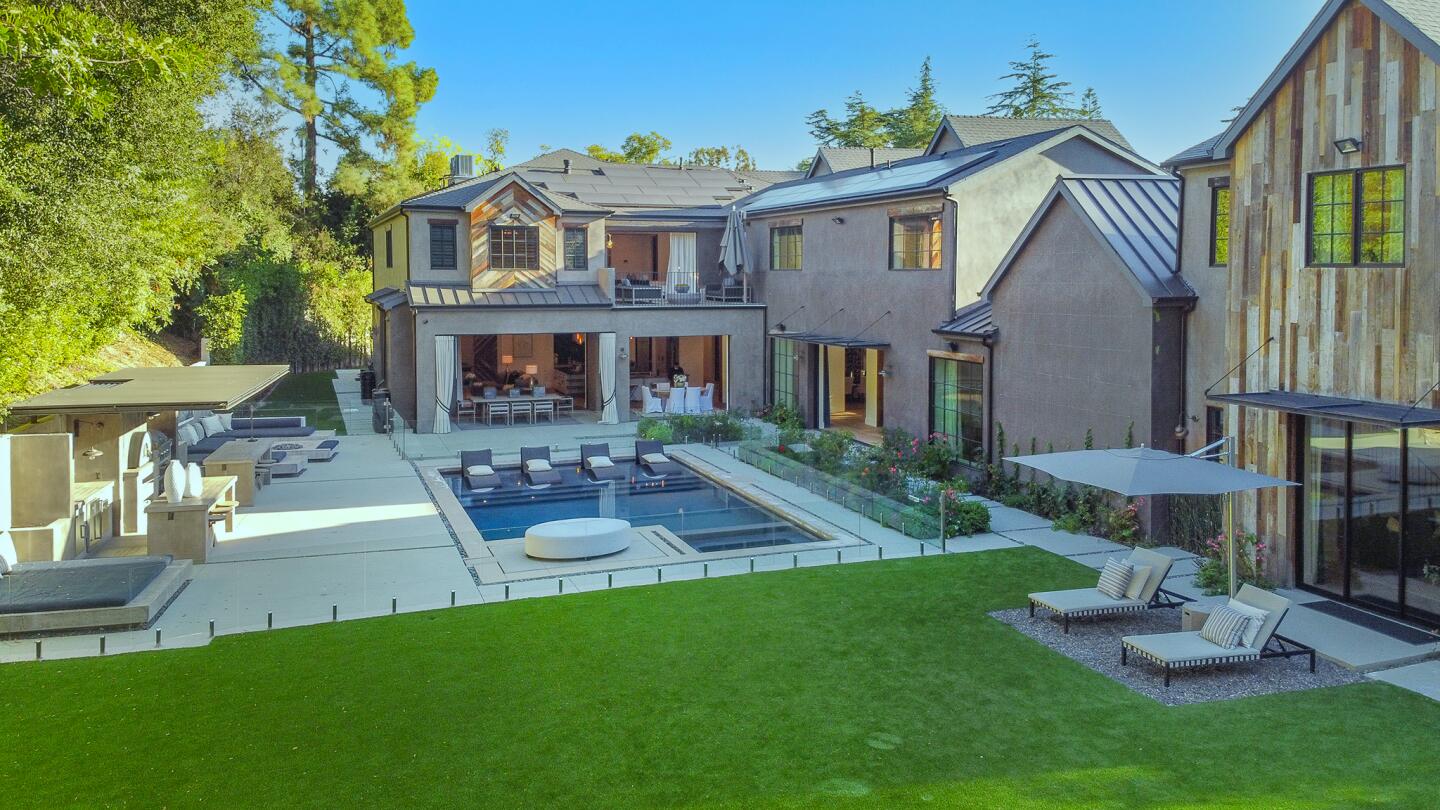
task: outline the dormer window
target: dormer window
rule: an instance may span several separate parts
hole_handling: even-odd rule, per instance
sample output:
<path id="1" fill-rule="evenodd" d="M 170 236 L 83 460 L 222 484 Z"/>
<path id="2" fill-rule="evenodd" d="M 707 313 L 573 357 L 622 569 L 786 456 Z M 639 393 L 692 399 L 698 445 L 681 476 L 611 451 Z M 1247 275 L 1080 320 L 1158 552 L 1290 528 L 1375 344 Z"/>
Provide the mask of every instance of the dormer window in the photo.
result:
<path id="1" fill-rule="evenodd" d="M 491 225 L 489 231 L 490 257 L 490 268 L 497 270 L 539 270 L 539 229 L 535 226 Z"/>

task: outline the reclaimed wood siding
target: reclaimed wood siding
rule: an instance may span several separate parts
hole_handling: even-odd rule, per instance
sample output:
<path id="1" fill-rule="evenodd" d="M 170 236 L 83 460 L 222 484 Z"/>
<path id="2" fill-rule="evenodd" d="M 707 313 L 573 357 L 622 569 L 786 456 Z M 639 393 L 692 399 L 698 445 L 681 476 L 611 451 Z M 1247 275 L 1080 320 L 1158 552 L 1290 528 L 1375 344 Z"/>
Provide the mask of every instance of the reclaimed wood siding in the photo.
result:
<path id="1" fill-rule="evenodd" d="M 512 184 L 500 194 L 478 205 L 471 215 L 471 276 L 473 289 L 540 289 L 553 287 L 559 262 L 557 242 L 558 218 L 545 203 L 537 199 L 518 184 Z M 505 225 L 533 225 L 539 227 L 539 271 L 492 270 L 490 266 L 489 227 L 496 220 Z"/>
<path id="2" fill-rule="evenodd" d="M 1275 340 L 1229 379 L 1230 391 L 1282 389 L 1410 404 L 1440 377 L 1436 351 L 1440 322 L 1436 264 L 1440 254 L 1440 229 L 1437 224 L 1437 90 L 1440 68 L 1358 2 L 1342 12 L 1237 141 L 1233 149 L 1231 258 L 1228 299 L 1228 364 L 1233 367 L 1272 336 Z M 1403 267 L 1307 267 L 1306 197 L 1312 172 L 1399 164 L 1406 168 L 1406 261 Z M 1230 431 L 1239 438 L 1243 465 L 1281 478 L 1293 475 L 1291 419 L 1272 411 L 1230 408 Z M 1296 490 L 1272 490 L 1249 498 L 1240 511 L 1249 528 L 1272 542 L 1277 575 L 1289 579 Z M 1332 143 L 1347 136 L 1362 140 L 1361 152 L 1342 156 Z"/>

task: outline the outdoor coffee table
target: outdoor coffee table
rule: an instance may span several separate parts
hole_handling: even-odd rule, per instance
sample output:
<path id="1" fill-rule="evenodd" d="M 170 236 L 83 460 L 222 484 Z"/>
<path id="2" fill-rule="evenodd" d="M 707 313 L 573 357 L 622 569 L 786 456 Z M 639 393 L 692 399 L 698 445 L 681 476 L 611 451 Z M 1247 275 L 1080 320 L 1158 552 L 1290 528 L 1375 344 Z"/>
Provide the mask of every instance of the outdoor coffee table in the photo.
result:
<path id="1" fill-rule="evenodd" d="M 253 505 L 257 486 L 256 467 L 268 457 L 272 442 L 268 439 L 251 438 L 228 441 L 205 458 L 203 466 L 206 476 L 233 476 L 237 479 L 236 498 L 241 505 Z"/>

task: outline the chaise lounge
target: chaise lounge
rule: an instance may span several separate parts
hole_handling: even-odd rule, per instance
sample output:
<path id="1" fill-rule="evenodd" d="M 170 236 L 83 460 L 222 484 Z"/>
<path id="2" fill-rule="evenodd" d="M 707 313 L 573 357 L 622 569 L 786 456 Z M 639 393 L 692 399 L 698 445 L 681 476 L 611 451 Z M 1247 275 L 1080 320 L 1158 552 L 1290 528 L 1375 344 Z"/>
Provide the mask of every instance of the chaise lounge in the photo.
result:
<path id="1" fill-rule="evenodd" d="M 1070 619 L 1142 611 L 1151 609 L 1180 607 L 1186 600 L 1165 590 L 1161 587 L 1173 563 L 1171 558 L 1148 549 L 1136 548 L 1123 562 L 1131 567 L 1132 575 L 1125 587 L 1123 598 L 1117 598 L 1101 591 L 1099 587 L 1033 593 L 1029 594 L 1029 613 L 1033 618 L 1037 606 L 1045 608 L 1063 619 L 1063 632 L 1068 634 Z"/>
<path id="2" fill-rule="evenodd" d="M 1252 662 L 1264 658 L 1308 655 L 1310 672 L 1314 673 L 1316 664 L 1314 649 L 1279 635 L 1275 632 L 1291 604 L 1290 600 L 1273 593 L 1245 584 L 1227 605 L 1217 606 L 1201 630 L 1122 637 L 1121 663 L 1128 666 L 1128 654 L 1132 652 L 1163 667 L 1165 687 L 1169 688 L 1173 669 Z M 1245 620 L 1235 619 L 1236 614 L 1243 616 Z"/>
<path id="3" fill-rule="evenodd" d="M 662 442 L 655 440 L 637 440 L 635 444 L 635 455 L 637 464 L 651 477 L 660 477 L 679 472 L 680 466 L 665 455 Z"/>
<path id="4" fill-rule="evenodd" d="M 615 465 L 611 458 L 608 443 L 598 443 L 594 444 L 581 444 L 580 453 L 583 468 L 592 480 L 598 482 L 624 479 L 625 473 L 623 469 Z"/>
<path id="5" fill-rule="evenodd" d="M 462 475 L 467 487 L 473 492 L 486 492 L 494 490 L 502 485 L 500 475 L 493 469 L 492 452 L 490 449 L 460 452 L 460 462 Z"/>
<path id="6" fill-rule="evenodd" d="M 533 488 L 541 488 L 563 482 L 559 471 L 552 468 L 549 447 L 521 447 L 522 478 L 527 485 Z"/>

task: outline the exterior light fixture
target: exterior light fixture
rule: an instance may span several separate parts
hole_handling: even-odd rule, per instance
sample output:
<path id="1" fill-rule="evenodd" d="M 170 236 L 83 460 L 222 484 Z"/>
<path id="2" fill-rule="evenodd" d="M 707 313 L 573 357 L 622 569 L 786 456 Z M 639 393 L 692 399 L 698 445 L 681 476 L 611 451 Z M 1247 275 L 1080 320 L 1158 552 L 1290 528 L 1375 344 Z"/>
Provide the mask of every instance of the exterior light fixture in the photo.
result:
<path id="1" fill-rule="evenodd" d="M 844 223 L 844 217 L 837 216 L 832 218 L 832 222 L 838 225 Z"/>
<path id="2" fill-rule="evenodd" d="M 103 456 L 104 452 L 97 448 L 92 447 L 83 451 L 81 455 L 85 458 L 92 460 Z"/>
<path id="3" fill-rule="evenodd" d="M 613 248 L 613 236 L 607 232 L 605 240 L 605 246 L 608 250 Z"/>
<path id="4" fill-rule="evenodd" d="M 1341 154 L 1352 154 L 1356 153 L 1360 150 L 1361 144 L 1361 140 L 1351 137 L 1334 140 L 1334 145 Z"/>
<path id="5" fill-rule="evenodd" d="M 774 330 L 778 333 L 784 333 L 786 330 L 786 326 L 782 323 L 777 323 Z"/>

